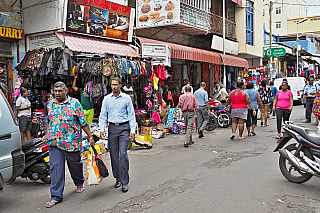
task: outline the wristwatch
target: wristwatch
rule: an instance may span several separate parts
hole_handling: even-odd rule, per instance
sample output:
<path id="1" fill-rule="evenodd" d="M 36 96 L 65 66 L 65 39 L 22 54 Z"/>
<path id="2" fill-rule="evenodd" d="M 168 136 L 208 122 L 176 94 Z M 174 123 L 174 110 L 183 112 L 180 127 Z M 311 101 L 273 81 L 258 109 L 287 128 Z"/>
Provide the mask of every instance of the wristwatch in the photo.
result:
<path id="1" fill-rule="evenodd" d="M 88 138 L 88 140 L 95 139 L 92 137 L 90 138 Z"/>

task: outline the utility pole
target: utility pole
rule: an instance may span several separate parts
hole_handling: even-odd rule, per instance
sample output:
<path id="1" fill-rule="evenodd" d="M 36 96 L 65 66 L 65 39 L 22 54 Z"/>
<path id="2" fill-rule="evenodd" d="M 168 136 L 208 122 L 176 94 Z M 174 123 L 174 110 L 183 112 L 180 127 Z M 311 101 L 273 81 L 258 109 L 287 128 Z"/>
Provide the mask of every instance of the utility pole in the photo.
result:
<path id="1" fill-rule="evenodd" d="M 226 35 L 225 32 L 226 28 L 225 23 L 226 25 L 225 20 L 226 16 L 225 11 L 225 0 L 223 0 L 223 53 L 225 56 L 225 39 Z M 223 79 L 223 83 L 225 86 L 225 88 L 227 84 L 225 83 L 227 82 L 226 75 L 226 67 L 224 63 L 223 68 L 223 72 L 224 76 Z"/>
<path id="2" fill-rule="evenodd" d="M 269 3 L 269 14 L 270 24 L 269 22 L 270 26 L 270 49 L 272 45 L 272 38 L 273 40 L 272 35 L 272 17 L 273 3 L 271 0 Z M 272 64 L 272 57 L 270 57 L 270 64 Z M 272 78 L 272 75 L 270 71 L 271 76 Z"/>

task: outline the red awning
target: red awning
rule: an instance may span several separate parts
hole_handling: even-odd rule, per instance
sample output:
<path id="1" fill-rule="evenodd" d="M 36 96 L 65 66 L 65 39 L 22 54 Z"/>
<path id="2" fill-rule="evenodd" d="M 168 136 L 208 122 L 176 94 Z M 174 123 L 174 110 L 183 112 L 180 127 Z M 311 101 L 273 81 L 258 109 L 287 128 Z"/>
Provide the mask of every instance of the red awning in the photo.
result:
<path id="1" fill-rule="evenodd" d="M 65 37 L 62 33 L 55 32 L 57 36 L 62 42 L 65 41 L 65 44 L 70 50 L 79 52 L 92 53 L 103 54 L 105 53 L 118 55 L 123 56 L 136 57 L 140 57 L 140 56 L 134 49 L 130 47 L 128 43 L 126 43 L 118 42 L 101 38 L 80 35 L 69 33 L 65 33 Z"/>
<path id="2" fill-rule="evenodd" d="M 224 65 L 231 66 L 240 67 L 249 68 L 249 65 L 247 60 L 243 58 L 233 56 L 229 55 L 226 55 L 219 53 L 222 59 Z"/>
<path id="3" fill-rule="evenodd" d="M 194 61 L 198 61 L 216 64 L 221 64 L 221 58 L 219 54 L 215 52 L 196 48 L 180 45 L 167 42 L 160 41 L 147 38 L 139 37 L 135 37 L 139 39 L 141 44 L 144 43 L 165 44 L 166 44 L 170 47 L 171 53 L 171 58 L 182 59 L 184 59 Z"/>
<path id="4" fill-rule="evenodd" d="M 242 0 L 232 0 L 233 2 L 242 6 Z"/>

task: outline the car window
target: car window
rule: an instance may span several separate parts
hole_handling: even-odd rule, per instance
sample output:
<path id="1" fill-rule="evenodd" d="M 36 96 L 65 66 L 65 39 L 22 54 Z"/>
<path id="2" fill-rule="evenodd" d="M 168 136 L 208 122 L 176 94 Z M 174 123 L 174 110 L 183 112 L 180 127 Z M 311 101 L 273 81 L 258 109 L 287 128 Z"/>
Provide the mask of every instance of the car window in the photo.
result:
<path id="1" fill-rule="evenodd" d="M 0 91 L 0 123 L 4 122 L 5 123 L 13 121 L 17 126 L 18 124 L 15 118 L 13 111 L 4 95 L 3 94 L 1 90 Z"/>

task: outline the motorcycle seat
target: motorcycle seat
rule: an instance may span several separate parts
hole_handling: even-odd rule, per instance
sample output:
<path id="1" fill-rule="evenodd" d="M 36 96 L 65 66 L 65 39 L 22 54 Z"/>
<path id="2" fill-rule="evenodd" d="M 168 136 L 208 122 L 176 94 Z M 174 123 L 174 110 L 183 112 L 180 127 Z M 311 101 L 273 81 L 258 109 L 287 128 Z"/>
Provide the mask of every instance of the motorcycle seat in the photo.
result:
<path id="1" fill-rule="evenodd" d="M 317 145 L 320 145 L 320 136 L 315 133 L 315 132 L 308 128 L 301 127 L 294 125 L 290 125 L 291 129 L 297 132 L 304 137 L 304 138 Z"/>
<path id="2" fill-rule="evenodd" d="M 22 150 L 26 150 L 31 147 L 35 145 L 37 143 L 41 141 L 41 137 L 40 139 L 38 138 L 34 138 L 36 139 L 33 139 L 27 142 L 22 143 Z"/>

